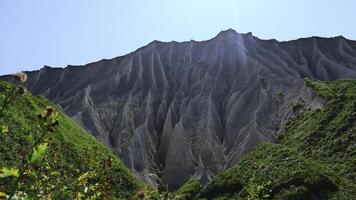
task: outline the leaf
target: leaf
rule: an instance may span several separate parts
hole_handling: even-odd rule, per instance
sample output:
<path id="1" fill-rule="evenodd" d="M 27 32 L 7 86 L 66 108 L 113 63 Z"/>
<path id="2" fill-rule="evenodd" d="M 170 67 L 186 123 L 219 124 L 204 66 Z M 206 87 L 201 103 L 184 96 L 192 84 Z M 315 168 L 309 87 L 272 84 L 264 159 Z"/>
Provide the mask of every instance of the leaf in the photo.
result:
<path id="1" fill-rule="evenodd" d="M 78 192 L 75 198 L 75 200 L 81 200 L 83 196 L 84 197 L 84 195 L 83 195 L 79 192 Z"/>
<path id="2" fill-rule="evenodd" d="M 84 189 L 84 193 L 87 193 L 88 191 L 88 187 L 85 187 Z"/>
<path id="3" fill-rule="evenodd" d="M 89 175 L 89 172 L 86 172 L 84 173 L 78 177 L 77 181 L 78 179 L 78 183 L 79 182 L 83 184 L 86 182 L 89 177 L 90 173 Z"/>
<path id="4" fill-rule="evenodd" d="M 1 169 L 0 170 L 0 178 L 10 177 L 11 176 L 18 177 L 19 175 L 19 170 L 16 168 L 9 168 L 11 169 L 4 167 Z"/>
<path id="5" fill-rule="evenodd" d="M 10 133 L 9 132 L 8 126 L 4 125 L 1 125 L 0 128 L 0 132 L 4 134 Z"/>
<path id="6" fill-rule="evenodd" d="M 34 163 L 40 159 L 45 153 L 48 147 L 48 143 L 42 143 L 37 146 L 37 148 L 33 148 L 33 152 L 31 156 L 30 162 L 33 163 Z"/>
<path id="7" fill-rule="evenodd" d="M 35 143 L 32 133 L 31 135 L 25 136 L 26 141 L 27 141 L 32 144 L 34 144 L 34 141 Z"/>
<path id="8" fill-rule="evenodd" d="M 7 198 L 6 193 L 2 192 L 0 192 L 0 198 L 5 198 L 6 199 Z"/>

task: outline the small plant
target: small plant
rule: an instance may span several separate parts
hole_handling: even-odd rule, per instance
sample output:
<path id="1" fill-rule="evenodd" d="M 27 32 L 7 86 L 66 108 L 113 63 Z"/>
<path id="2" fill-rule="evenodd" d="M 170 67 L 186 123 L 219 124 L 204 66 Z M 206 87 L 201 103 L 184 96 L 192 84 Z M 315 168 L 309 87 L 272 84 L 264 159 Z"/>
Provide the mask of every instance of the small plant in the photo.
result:
<path id="1" fill-rule="evenodd" d="M 272 191 L 267 187 L 272 184 L 271 183 L 270 180 L 267 184 L 261 183 L 256 183 L 255 178 L 256 177 L 252 177 L 250 180 L 249 184 L 247 185 L 246 190 L 248 194 L 248 200 L 263 200 L 270 199 L 270 194 L 268 194 Z"/>
<path id="2" fill-rule="evenodd" d="M 172 200 L 172 198 L 169 193 L 159 193 L 155 190 L 149 187 L 145 187 L 138 191 L 135 195 L 130 198 L 130 200 Z"/>

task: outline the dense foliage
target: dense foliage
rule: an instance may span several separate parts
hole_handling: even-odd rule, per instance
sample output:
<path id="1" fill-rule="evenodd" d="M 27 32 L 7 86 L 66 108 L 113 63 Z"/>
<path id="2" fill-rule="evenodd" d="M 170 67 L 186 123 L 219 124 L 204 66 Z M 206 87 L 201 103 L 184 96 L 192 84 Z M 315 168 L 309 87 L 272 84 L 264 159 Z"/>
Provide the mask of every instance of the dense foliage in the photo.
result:
<path id="1" fill-rule="evenodd" d="M 304 157 L 294 149 L 283 145 L 270 144 L 266 143 L 259 146 L 246 156 L 241 161 L 237 166 L 216 177 L 202 192 L 201 196 L 209 198 L 220 197 L 223 199 L 287 199 L 308 199 L 312 196 L 324 197 L 325 198 L 328 192 L 336 191 L 337 189 L 333 182 L 325 173 L 322 166 Z"/>
<path id="2" fill-rule="evenodd" d="M 309 110 L 304 104 L 297 105 L 298 109 L 294 109 L 297 116 L 286 124 L 285 132 L 278 140 L 278 144 L 262 144 L 258 146 L 247 155 L 233 168 L 215 177 L 194 199 L 304 199 L 356 199 L 356 99 L 356 80 L 342 80 L 331 82 L 324 82 L 306 79 L 306 85 L 311 88 L 325 101 L 323 109 Z"/>
<path id="3" fill-rule="evenodd" d="M 0 82 L 0 157 L 0 199 L 12 196 L 20 196 L 31 199 L 126 199 L 137 191 L 143 186 L 115 156 L 110 150 L 89 134 L 84 131 L 70 119 L 58 111 L 52 103 L 41 97 L 35 97 L 28 93 L 21 85 L 15 86 L 5 82 Z"/>
<path id="4" fill-rule="evenodd" d="M 335 194 L 335 199 L 356 199 L 356 80 L 352 79 L 329 82 L 325 82 L 306 79 L 306 84 L 315 91 L 318 96 L 322 97 L 326 101 L 323 109 L 312 111 L 305 110 L 294 120 L 287 124 L 285 134 L 279 140 L 290 147 L 295 148 L 304 156 L 316 161 L 323 167 L 327 173 L 339 187 L 339 192 Z"/>

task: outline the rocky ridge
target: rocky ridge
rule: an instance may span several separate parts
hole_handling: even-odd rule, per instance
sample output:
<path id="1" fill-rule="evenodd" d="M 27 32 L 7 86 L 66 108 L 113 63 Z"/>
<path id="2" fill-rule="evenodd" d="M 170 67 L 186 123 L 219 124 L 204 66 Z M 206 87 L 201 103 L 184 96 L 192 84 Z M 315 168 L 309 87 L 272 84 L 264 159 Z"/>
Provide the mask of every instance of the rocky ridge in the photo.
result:
<path id="1" fill-rule="evenodd" d="M 75 120 L 97 138 L 112 148 L 128 167 L 143 179 L 154 184 L 158 184 L 156 175 L 172 188 L 176 188 L 188 180 L 191 175 L 197 176 L 203 183 L 207 182 L 215 175 L 231 167 L 246 153 L 257 144 L 266 141 L 274 141 L 277 135 L 282 132 L 284 123 L 293 116 L 297 105 L 302 103 L 312 108 L 321 107 L 323 102 L 305 86 L 303 79 L 307 77 L 327 81 L 351 77 L 356 77 L 356 42 L 341 37 L 327 38 L 314 37 L 285 42 L 258 39 L 251 34 L 241 34 L 230 29 L 220 33 L 211 40 L 199 42 L 195 41 L 183 42 L 163 42 L 155 41 L 127 55 L 80 66 L 69 66 L 65 68 L 53 68 L 46 66 L 38 71 L 29 72 L 27 87 L 32 93 L 45 96 L 62 108 L 64 112 Z"/>

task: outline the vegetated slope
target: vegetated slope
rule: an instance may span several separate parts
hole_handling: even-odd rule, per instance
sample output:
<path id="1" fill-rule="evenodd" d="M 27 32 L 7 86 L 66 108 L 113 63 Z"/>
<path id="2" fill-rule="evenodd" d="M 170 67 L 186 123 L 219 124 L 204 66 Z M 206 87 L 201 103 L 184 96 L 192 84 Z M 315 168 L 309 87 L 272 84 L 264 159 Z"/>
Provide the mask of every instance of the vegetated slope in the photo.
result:
<path id="1" fill-rule="evenodd" d="M 39 199 L 43 197 L 57 199 L 73 199 L 77 196 L 88 195 L 88 193 L 95 193 L 99 196 L 103 195 L 104 185 L 108 184 L 107 190 L 110 199 L 125 199 L 135 193 L 135 192 L 144 185 L 138 180 L 131 173 L 116 157 L 111 150 L 87 133 L 69 118 L 60 112 L 58 117 L 59 125 L 56 131 L 47 133 L 43 140 L 49 142 L 49 148 L 45 156 L 41 162 L 35 163 L 31 166 L 24 164 L 28 154 L 32 152 L 32 148 L 31 143 L 40 133 L 38 128 L 39 122 L 38 114 L 49 107 L 54 105 L 42 97 L 36 97 L 26 92 L 23 97 L 14 98 L 12 104 L 4 110 L 1 121 L 0 128 L 0 169 L 4 167 L 9 168 L 15 167 L 19 169 L 24 166 L 26 171 L 20 180 L 20 184 L 18 190 L 26 193 L 33 199 Z M 15 86 L 4 81 L 0 81 L 0 109 L 1 109 L 7 96 L 14 91 Z M 17 178 L 9 177 L 4 178 L 0 178 L 0 191 L 10 195 L 14 187 Z M 103 163 L 112 157 L 112 162 L 104 167 Z"/>
<path id="2" fill-rule="evenodd" d="M 342 199 L 349 200 L 356 199 L 356 91 L 356 80 L 342 80 L 330 82 L 324 82 L 306 79 L 306 84 L 325 100 L 325 106 L 321 109 L 312 110 L 307 108 L 302 104 L 296 106 L 295 112 L 299 112 L 296 118 L 290 121 L 286 126 L 285 133 L 280 136 L 278 144 L 267 143 L 258 146 L 240 161 L 236 166 L 217 176 L 203 190 L 199 196 L 211 199 L 219 198 L 224 199 L 322 199 Z"/>
<path id="3" fill-rule="evenodd" d="M 29 79 L 25 85 L 36 95 L 43 95 L 62 108 L 65 113 L 74 119 L 92 134 L 112 148 L 129 168 L 145 180 L 157 184 L 150 174 L 155 174 L 173 189 L 186 182 L 193 174 L 204 183 L 208 182 L 213 176 L 231 167 L 247 152 L 257 144 L 267 141 L 274 142 L 276 137 L 283 129 L 283 125 L 289 117 L 293 116 L 293 105 L 301 99 L 314 107 L 318 107 L 319 101 L 305 86 L 303 78 L 307 77 L 323 80 L 333 80 L 350 77 L 356 77 L 356 42 L 341 37 L 329 38 L 312 37 L 288 42 L 279 42 L 275 40 L 261 40 L 250 34 L 239 34 L 232 30 L 226 30 L 209 41 L 171 42 L 163 42 L 155 41 L 125 56 L 93 63 L 83 66 L 70 66 L 64 69 L 46 67 L 38 71 L 29 73 Z"/>

